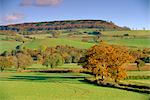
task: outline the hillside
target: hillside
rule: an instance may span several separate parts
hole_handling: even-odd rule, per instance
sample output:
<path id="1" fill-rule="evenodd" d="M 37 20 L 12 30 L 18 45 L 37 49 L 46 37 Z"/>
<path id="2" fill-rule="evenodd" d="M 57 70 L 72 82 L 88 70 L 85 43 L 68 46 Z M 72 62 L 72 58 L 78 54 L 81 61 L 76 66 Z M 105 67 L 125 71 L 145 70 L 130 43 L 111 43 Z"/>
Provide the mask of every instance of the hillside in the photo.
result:
<path id="1" fill-rule="evenodd" d="M 28 23 L 16 24 L 4 26 L 0 26 L 0 30 L 7 30 L 22 31 L 27 31 L 31 32 L 29 31 L 46 30 L 56 30 L 71 29 L 75 29 L 90 28 L 97 28 L 102 31 L 115 30 L 130 30 L 130 29 L 125 27 L 121 27 L 116 25 L 112 22 L 108 22 L 103 20 L 68 20 L 64 21 L 59 21 L 43 22 Z"/>

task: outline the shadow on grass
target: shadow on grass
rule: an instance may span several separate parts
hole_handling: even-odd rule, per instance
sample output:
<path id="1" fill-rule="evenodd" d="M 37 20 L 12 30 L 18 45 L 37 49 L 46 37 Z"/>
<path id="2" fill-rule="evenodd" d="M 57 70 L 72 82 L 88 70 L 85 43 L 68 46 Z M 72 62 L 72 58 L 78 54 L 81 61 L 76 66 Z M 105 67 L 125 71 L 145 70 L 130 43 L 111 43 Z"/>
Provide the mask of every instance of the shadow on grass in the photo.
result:
<path id="1" fill-rule="evenodd" d="M 83 76 L 12 76 L 12 77 L 5 79 L 8 81 L 26 81 L 37 82 L 35 81 L 40 82 L 64 82 L 67 83 L 65 82 L 70 83 L 81 83 L 80 80 L 84 80 L 85 77 Z"/>

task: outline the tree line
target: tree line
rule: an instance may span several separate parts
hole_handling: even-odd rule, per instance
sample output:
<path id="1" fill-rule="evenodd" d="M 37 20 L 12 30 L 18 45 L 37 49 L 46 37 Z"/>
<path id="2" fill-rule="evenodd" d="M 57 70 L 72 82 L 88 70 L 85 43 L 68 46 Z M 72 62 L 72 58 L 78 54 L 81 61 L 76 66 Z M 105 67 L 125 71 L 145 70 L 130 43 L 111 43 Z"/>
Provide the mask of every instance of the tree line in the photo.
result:
<path id="1" fill-rule="evenodd" d="M 61 65 L 65 63 L 77 63 L 81 57 L 85 54 L 86 50 L 87 49 L 80 49 L 69 46 L 57 45 L 59 46 L 54 47 L 50 47 L 42 46 L 38 49 L 35 50 L 29 49 L 26 48 L 21 45 L 18 45 L 15 50 L 10 51 L 12 52 L 5 51 L 1 54 L 0 59 L 0 67 L 2 72 L 5 68 L 14 67 L 19 70 L 21 70 L 25 69 L 30 66 L 35 62 L 37 62 L 48 67 L 54 68 L 56 66 Z"/>
<path id="2" fill-rule="evenodd" d="M 110 81 L 111 80 L 117 82 L 121 79 L 124 79 L 127 75 L 125 67 L 126 67 L 126 63 L 133 63 L 133 62 L 137 63 L 137 67 L 140 68 L 143 64 L 143 62 L 149 62 L 150 60 L 149 56 L 150 52 L 150 49 L 136 50 L 130 50 L 125 47 L 120 46 L 116 45 L 111 45 L 101 41 L 99 44 L 95 45 L 88 49 L 80 49 L 68 46 L 59 45 L 55 47 L 47 47 L 43 45 L 38 49 L 34 50 L 25 48 L 21 45 L 17 46 L 16 49 L 9 52 L 6 51 L 1 54 L 0 59 L 0 70 L 2 71 L 7 68 L 11 67 L 15 67 L 18 70 L 24 70 L 29 66 L 30 66 L 35 62 L 37 62 L 48 67 L 53 68 L 57 66 L 61 65 L 65 63 L 77 63 L 83 67 L 84 68 L 91 71 L 95 76 L 96 80 L 106 81 Z"/>

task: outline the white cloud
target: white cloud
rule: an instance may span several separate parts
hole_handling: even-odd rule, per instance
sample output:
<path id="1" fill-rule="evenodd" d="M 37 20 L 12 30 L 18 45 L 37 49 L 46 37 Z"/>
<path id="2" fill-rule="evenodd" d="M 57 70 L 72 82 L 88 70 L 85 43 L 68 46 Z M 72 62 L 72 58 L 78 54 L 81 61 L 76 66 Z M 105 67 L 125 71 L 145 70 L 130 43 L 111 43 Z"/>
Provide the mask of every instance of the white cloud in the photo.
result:
<path id="1" fill-rule="evenodd" d="M 53 6 L 61 4 L 63 0 L 22 0 L 21 4 L 19 5 L 24 6 Z"/>
<path id="2" fill-rule="evenodd" d="M 36 3 L 34 4 L 41 6 L 54 6 L 59 4 L 63 1 L 61 0 L 36 0 Z"/>
<path id="3" fill-rule="evenodd" d="M 16 21 L 20 20 L 24 18 L 24 15 L 21 13 L 13 13 L 9 15 L 7 15 L 5 16 L 5 20 L 8 21 Z"/>
<path id="4" fill-rule="evenodd" d="M 17 23 L 23 20 L 25 17 L 22 13 L 15 13 L 17 12 L 13 13 L 1 16 L 1 20 L 0 23 L 1 25 L 5 25 Z"/>

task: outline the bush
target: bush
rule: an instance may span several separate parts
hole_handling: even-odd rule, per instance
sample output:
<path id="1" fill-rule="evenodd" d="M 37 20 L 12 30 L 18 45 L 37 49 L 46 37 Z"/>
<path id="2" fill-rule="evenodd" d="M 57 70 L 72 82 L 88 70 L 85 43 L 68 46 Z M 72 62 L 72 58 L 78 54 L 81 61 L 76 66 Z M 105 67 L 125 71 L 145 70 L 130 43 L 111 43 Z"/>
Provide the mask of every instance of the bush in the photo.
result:
<path id="1" fill-rule="evenodd" d="M 125 34 L 122 35 L 124 36 L 129 36 L 129 34 L 127 33 Z"/>

